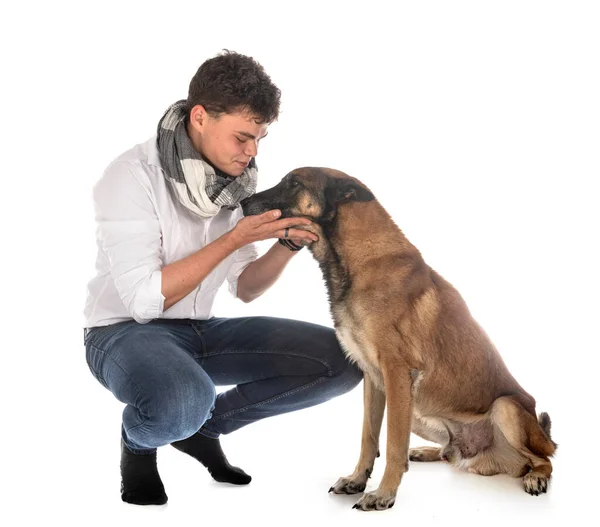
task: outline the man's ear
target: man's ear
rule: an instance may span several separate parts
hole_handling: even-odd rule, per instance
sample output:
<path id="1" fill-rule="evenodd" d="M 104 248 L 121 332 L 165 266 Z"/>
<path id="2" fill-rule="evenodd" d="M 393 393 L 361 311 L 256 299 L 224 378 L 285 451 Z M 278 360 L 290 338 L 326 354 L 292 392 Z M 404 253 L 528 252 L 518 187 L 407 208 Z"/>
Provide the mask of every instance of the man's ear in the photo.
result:
<path id="1" fill-rule="evenodd" d="M 332 190 L 331 198 L 335 204 L 340 204 L 353 201 L 363 202 L 370 201 L 375 199 L 374 195 L 368 190 L 355 181 L 346 179 L 337 179 Z"/>
<path id="2" fill-rule="evenodd" d="M 190 111 L 189 122 L 194 129 L 201 131 L 206 121 L 208 114 L 204 106 L 200 105 L 195 105 Z"/>

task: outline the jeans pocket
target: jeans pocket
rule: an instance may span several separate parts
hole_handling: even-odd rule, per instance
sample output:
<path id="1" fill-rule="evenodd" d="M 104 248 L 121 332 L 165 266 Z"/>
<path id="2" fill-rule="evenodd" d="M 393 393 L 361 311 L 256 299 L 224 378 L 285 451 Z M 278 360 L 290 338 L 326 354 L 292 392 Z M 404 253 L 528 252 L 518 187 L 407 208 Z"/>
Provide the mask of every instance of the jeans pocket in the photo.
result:
<path id="1" fill-rule="evenodd" d="M 84 337 L 84 345 L 88 345 L 92 340 L 99 338 L 105 333 L 112 330 L 117 327 L 117 324 L 111 324 L 113 325 L 100 326 L 88 328 L 85 330 Z"/>

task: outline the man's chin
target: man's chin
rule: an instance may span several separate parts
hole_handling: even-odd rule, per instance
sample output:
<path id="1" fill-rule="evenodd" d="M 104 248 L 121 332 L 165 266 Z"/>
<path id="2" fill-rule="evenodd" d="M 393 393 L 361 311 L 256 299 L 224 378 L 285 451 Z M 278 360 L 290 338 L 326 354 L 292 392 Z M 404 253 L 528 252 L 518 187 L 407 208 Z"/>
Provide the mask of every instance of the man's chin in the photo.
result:
<path id="1" fill-rule="evenodd" d="M 224 170 L 222 171 L 224 172 L 228 175 L 234 177 L 238 177 L 242 175 L 243 174 L 246 167 L 242 167 L 244 166 L 237 164 L 232 165 L 234 166 L 229 166 Z"/>
<path id="2" fill-rule="evenodd" d="M 217 170 L 227 175 L 227 176 L 236 177 L 242 175 L 245 169 L 242 165 L 235 162 L 229 165 L 224 166 L 220 166 L 213 163 L 207 160 L 210 165 Z"/>

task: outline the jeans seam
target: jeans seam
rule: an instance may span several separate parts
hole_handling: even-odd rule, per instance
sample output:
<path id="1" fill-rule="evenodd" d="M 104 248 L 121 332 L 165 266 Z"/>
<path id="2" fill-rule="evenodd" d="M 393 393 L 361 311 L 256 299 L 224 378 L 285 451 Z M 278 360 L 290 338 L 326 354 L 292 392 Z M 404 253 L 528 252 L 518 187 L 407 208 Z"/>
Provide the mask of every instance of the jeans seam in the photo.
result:
<path id="1" fill-rule="evenodd" d="M 321 382 L 327 380 L 327 377 L 319 377 L 318 379 L 302 386 L 296 388 L 274 397 L 236 409 L 228 412 L 219 416 L 212 416 L 211 419 L 215 421 L 229 417 L 238 413 L 249 409 L 256 408 L 295 394 L 301 391 L 311 387 Z"/>
<path id="2" fill-rule="evenodd" d="M 208 356 L 205 341 L 201 331 L 192 323 L 190 326 L 194 332 L 198 337 L 200 341 L 201 349 L 200 360 L 199 364 L 202 365 L 202 361 Z"/>
<path id="3" fill-rule="evenodd" d="M 129 428 L 125 430 L 127 431 L 125 432 L 130 432 L 136 429 L 145 425 L 148 419 L 144 416 L 145 421 Z"/>
<path id="4" fill-rule="evenodd" d="M 327 376 L 333 376 L 333 371 L 331 365 L 327 362 L 299 352 L 288 352 L 290 351 L 283 352 L 267 350 L 219 350 L 221 351 L 211 352 L 205 355 L 206 358 L 219 355 L 232 354 L 258 354 L 279 355 L 284 356 L 289 355 L 313 361 L 325 366 L 327 370 Z"/>
<path id="5" fill-rule="evenodd" d="M 201 433 L 200 434 L 214 439 L 218 438 L 220 434 L 209 429 L 202 425 L 202 426 L 198 431 L 197 433 Z"/>

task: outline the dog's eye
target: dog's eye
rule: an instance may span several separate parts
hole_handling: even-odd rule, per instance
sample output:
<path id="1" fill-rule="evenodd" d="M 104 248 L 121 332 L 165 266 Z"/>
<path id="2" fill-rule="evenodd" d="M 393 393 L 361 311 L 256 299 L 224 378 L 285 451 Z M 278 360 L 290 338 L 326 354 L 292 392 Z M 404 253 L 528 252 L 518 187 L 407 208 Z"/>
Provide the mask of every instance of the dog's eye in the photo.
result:
<path id="1" fill-rule="evenodd" d="M 295 187 L 299 186 L 299 182 L 295 180 L 291 180 L 293 181 L 290 181 L 290 187 Z"/>

